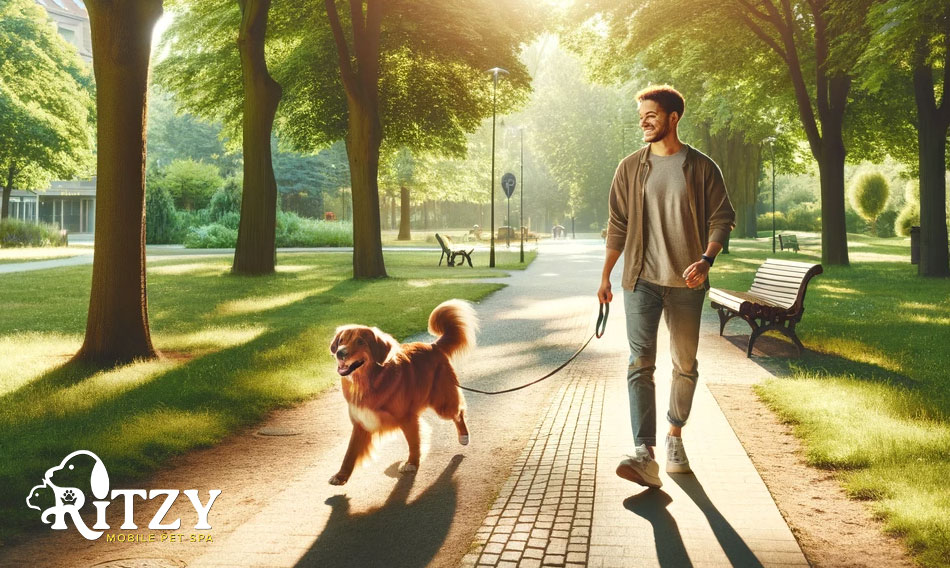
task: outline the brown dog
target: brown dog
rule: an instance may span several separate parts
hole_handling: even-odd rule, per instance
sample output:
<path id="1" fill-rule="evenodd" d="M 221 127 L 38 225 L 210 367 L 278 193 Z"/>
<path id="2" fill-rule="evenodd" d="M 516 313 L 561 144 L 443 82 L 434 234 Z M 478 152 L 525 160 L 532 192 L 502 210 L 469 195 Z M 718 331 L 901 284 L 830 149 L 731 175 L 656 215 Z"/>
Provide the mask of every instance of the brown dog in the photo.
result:
<path id="1" fill-rule="evenodd" d="M 469 303 L 458 300 L 449 300 L 435 308 L 429 318 L 428 329 L 437 339 L 433 344 L 417 343 L 400 344 L 392 337 L 376 328 L 356 325 L 339 326 L 329 349 L 337 358 L 343 393 L 349 405 L 349 413 L 353 428 L 349 445 L 340 469 L 328 482 L 333 485 L 341 485 L 347 482 L 356 464 L 369 453 L 374 435 L 401 428 L 409 445 L 409 459 L 399 469 L 403 472 L 417 471 L 420 458 L 419 418 L 424 409 L 431 408 L 440 416 L 455 422 L 460 444 L 468 445 L 469 435 L 465 420 L 465 401 L 459 388 L 457 376 L 450 360 L 454 356 L 474 346 L 478 319 Z"/>

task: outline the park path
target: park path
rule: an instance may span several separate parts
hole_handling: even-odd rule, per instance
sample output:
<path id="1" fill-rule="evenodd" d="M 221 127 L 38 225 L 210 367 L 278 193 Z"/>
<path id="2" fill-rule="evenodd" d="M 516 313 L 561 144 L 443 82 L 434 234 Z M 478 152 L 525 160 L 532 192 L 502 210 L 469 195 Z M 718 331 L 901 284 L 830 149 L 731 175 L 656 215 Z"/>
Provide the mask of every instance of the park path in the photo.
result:
<path id="1" fill-rule="evenodd" d="M 645 490 L 614 475 L 615 466 L 632 447 L 625 383 L 626 345 L 620 294 L 606 334 L 558 375 L 526 390 L 502 396 L 467 395 L 473 443 L 458 447 L 452 426 L 427 413 L 427 444 L 419 473 L 405 477 L 396 472 L 406 443 L 397 437 L 383 444 L 374 460 L 355 472 L 347 486 L 327 485 L 343 454 L 350 429 L 338 387 L 308 403 L 274 413 L 263 424 L 233 436 L 218 446 L 179 457 L 142 485 L 146 488 L 223 489 L 211 513 L 213 543 L 188 541 L 194 530 L 182 529 L 186 542 L 147 542 L 157 531 L 138 531 L 147 541 L 134 544 L 84 540 L 73 531 L 46 534 L 0 552 L 0 565 L 65 566 L 515 566 L 808 566 L 801 550 L 708 389 L 708 383 L 752 383 L 768 373 L 745 357 L 743 350 L 720 338 L 714 312 L 706 310 L 699 354 L 701 378 L 685 440 L 696 475 L 663 476 L 662 490 Z M 482 322 L 478 349 L 459 365 L 461 383 L 490 391 L 530 381 L 565 360 L 591 333 L 604 244 L 596 240 L 545 242 L 534 265 L 503 280 L 510 285 L 477 305 Z M 668 396 L 670 369 L 666 329 L 661 325 L 656 392 L 661 409 Z M 178 503 L 167 517 L 193 524 L 194 512 Z M 156 507 L 143 505 L 135 520 L 143 527 Z"/>

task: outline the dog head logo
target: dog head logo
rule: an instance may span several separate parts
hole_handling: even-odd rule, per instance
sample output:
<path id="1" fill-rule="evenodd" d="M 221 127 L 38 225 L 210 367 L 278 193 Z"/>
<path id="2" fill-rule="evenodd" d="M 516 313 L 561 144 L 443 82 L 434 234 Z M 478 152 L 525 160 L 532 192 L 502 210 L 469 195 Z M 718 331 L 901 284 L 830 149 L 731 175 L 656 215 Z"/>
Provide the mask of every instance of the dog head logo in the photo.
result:
<path id="1" fill-rule="evenodd" d="M 93 453 L 85 450 L 80 450 L 67 455 L 58 466 L 48 469 L 41 485 L 34 486 L 26 500 L 28 507 L 42 511 L 41 520 L 48 525 L 53 517 L 52 528 L 56 530 L 66 529 L 66 516 L 70 517 L 85 538 L 95 539 L 101 534 L 88 529 L 80 516 L 80 511 L 87 500 L 87 489 L 90 496 L 100 500 L 106 498 L 109 493 L 109 479 L 107 471 L 101 459 Z"/>
<path id="2" fill-rule="evenodd" d="M 185 491 L 161 489 L 115 489 L 110 492 L 110 480 L 105 465 L 97 455 L 87 450 L 78 450 L 67 455 L 59 465 L 46 471 L 42 484 L 34 486 L 26 497 L 26 503 L 29 508 L 41 511 L 41 521 L 54 530 L 64 530 L 68 528 L 66 520 L 70 519 L 82 536 L 89 540 L 96 540 L 102 535 L 102 531 L 111 528 L 106 520 L 106 512 L 113 499 L 121 497 L 125 499 L 125 517 L 120 529 L 133 530 L 138 528 L 134 521 L 134 498 L 151 499 L 161 496 L 167 497 L 148 526 L 152 530 L 180 529 L 181 519 L 163 524 L 164 517 L 182 492 L 192 504 L 197 515 L 196 530 L 211 530 L 208 517 L 214 501 L 222 490 L 211 490 L 206 505 L 200 501 L 198 490 L 190 489 Z M 89 529 L 81 516 L 80 511 L 88 502 L 96 511 L 96 523 Z"/>

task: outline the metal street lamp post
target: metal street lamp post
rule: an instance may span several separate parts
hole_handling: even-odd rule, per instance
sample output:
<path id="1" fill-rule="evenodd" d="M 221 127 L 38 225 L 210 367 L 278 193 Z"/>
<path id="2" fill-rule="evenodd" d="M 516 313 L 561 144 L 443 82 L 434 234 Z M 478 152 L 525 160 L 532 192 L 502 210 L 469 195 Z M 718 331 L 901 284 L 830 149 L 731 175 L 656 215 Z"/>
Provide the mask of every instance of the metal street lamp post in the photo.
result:
<path id="1" fill-rule="evenodd" d="M 499 73 L 510 74 L 507 70 L 497 67 L 488 70 L 493 76 L 493 101 L 492 146 L 491 184 L 491 222 L 490 245 L 490 254 L 489 267 L 495 267 L 495 187 L 494 178 L 495 172 L 496 106 L 496 93 Z"/>
<path id="2" fill-rule="evenodd" d="M 524 264 L 524 241 L 525 235 L 523 208 L 523 200 L 525 188 L 524 173 L 523 174 L 524 157 L 523 146 L 524 138 L 524 127 L 519 127 L 521 146 L 521 159 L 520 170 L 522 189 L 521 187 L 520 204 L 520 220 L 519 231 L 521 235 L 520 250 L 520 262 Z"/>
<path id="3" fill-rule="evenodd" d="M 776 244 L 775 197 L 775 164 L 773 143 L 775 139 L 770 137 L 769 139 L 771 167 L 772 173 L 772 249 L 773 255 L 775 252 Z"/>

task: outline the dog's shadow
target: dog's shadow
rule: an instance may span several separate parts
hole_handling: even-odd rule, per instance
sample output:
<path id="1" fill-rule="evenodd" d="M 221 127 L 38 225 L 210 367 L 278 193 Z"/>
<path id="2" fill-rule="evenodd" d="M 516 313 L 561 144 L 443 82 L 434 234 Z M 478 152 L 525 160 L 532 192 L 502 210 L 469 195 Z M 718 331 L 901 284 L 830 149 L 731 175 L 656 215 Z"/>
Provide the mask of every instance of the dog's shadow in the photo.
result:
<path id="1" fill-rule="evenodd" d="M 375 510 L 355 515 L 351 513 L 349 498 L 344 495 L 336 495 L 325 501 L 332 509 L 326 527 L 308 551 L 296 564 L 300 567 L 358 567 L 379 566 L 412 568 L 427 566 L 445 542 L 456 511 L 458 490 L 454 474 L 465 457 L 456 454 L 434 483 L 409 504 L 408 499 L 416 477 L 412 474 L 403 475 L 398 481 L 383 506 Z"/>

